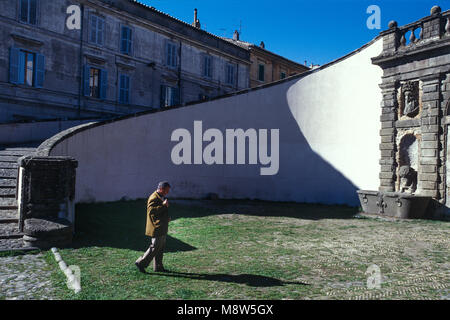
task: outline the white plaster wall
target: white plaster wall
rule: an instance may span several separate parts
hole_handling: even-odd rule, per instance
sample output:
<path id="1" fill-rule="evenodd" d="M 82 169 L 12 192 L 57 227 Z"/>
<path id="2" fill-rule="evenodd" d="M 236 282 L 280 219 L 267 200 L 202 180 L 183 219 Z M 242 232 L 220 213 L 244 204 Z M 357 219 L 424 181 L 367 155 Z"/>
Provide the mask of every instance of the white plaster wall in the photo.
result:
<path id="1" fill-rule="evenodd" d="M 153 191 L 158 181 L 167 179 L 173 185 L 171 197 L 202 197 L 211 191 L 223 198 L 245 198 L 281 201 L 315 202 L 328 204 L 335 203 L 358 205 L 356 189 L 377 189 L 379 169 L 379 124 L 381 95 L 378 85 L 381 81 L 382 70 L 371 64 L 370 58 L 378 55 L 382 48 L 382 40 L 377 40 L 367 47 L 343 60 L 304 77 L 246 93 L 182 108 L 130 118 L 82 131 L 59 143 L 52 151 L 51 155 L 71 155 L 79 161 L 77 172 L 76 201 L 114 201 L 126 196 L 130 198 L 145 198 Z M 193 135 L 193 123 L 196 119 L 203 121 L 203 131 L 209 128 L 216 128 L 222 131 L 235 128 L 280 129 L 280 167 L 277 176 L 260 176 L 260 165 L 174 165 L 171 160 L 171 150 L 176 143 L 171 141 L 171 134 L 177 128 L 187 128 Z"/>

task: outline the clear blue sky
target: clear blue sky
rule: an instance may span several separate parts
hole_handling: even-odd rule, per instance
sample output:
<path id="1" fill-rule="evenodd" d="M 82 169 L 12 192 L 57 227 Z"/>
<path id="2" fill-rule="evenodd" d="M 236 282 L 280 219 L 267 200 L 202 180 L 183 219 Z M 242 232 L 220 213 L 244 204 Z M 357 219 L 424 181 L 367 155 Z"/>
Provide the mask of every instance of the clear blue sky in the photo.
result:
<path id="1" fill-rule="evenodd" d="M 242 31 L 241 40 L 257 44 L 264 40 L 267 49 L 295 61 L 302 63 L 307 59 L 307 63 L 324 64 L 340 57 L 358 48 L 378 35 L 380 31 L 387 29 L 388 22 L 395 19 L 400 26 L 417 20 L 428 15 L 433 5 L 439 5 L 443 11 L 450 9 L 450 0 L 316 0 L 177 0 L 139 0 L 142 2 L 186 22 L 192 23 L 194 8 L 197 8 L 202 28 L 216 35 L 232 37 L 233 31 L 239 28 L 242 22 Z M 381 30 L 371 30 L 367 28 L 366 22 L 370 15 L 365 12 L 370 5 L 378 5 L 381 10 Z"/>

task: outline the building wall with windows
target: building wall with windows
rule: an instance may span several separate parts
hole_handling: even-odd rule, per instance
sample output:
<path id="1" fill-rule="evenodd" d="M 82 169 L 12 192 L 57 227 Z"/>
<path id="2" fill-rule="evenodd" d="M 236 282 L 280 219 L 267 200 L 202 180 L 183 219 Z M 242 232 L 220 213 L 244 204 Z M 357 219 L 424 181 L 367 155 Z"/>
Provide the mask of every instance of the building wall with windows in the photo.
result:
<path id="1" fill-rule="evenodd" d="M 250 56 L 247 51 L 193 26 L 132 0 L 2 0 L 0 4 L 0 38 L 2 45 L 0 49 L 0 123 L 31 119 L 60 118 L 106 118 L 205 99 L 249 87 Z M 81 30 L 69 30 L 65 23 L 72 12 L 67 13 L 67 8 L 72 5 L 80 6 L 82 18 Z M 226 65 L 233 65 L 233 83 L 227 83 Z M 205 56 L 210 57 L 209 70 L 205 73 Z"/>
<path id="2" fill-rule="evenodd" d="M 268 83 L 284 79 L 285 78 L 308 71 L 310 68 L 306 66 L 288 59 L 265 49 L 265 45 L 263 41 L 259 46 L 239 39 L 240 35 L 236 30 L 232 39 L 224 38 L 228 42 L 235 44 L 244 48 L 250 53 L 251 66 L 250 67 L 250 87 L 256 87 Z"/>

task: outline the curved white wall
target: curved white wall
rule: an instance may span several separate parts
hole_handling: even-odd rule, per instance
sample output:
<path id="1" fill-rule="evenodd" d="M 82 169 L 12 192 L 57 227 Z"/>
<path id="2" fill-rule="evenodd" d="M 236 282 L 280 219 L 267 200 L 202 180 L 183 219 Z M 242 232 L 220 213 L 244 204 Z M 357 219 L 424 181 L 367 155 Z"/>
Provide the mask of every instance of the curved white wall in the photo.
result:
<path id="1" fill-rule="evenodd" d="M 173 185 L 171 197 L 202 197 L 211 192 L 216 193 L 223 198 L 246 198 L 282 201 L 358 204 L 356 189 L 378 189 L 379 159 L 379 125 L 381 93 L 378 85 L 381 81 L 382 70 L 371 64 L 370 58 L 378 55 L 382 49 L 382 40 L 378 39 L 368 46 L 343 60 L 303 77 L 246 93 L 187 107 L 121 120 L 79 132 L 56 145 L 50 155 L 71 155 L 79 161 L 77 172 L 76 201 L 114 201 L 126 196 L 130 198 L 143 198 L 153 191 L 158 181 L 167 179 Z M 280 138 L 279 151 L 279 170 L 277 175 L 260 176 L 261 165 L 176 165 L 171 162 L 171 150 L 178 143 L 170 141 L 172 132 L 179 128 L 186 128 L 193 134 L 193 121 L 203 121 L 203 131 L 215 127 L 225 134 L 225 129 L 279 129 Z"/>

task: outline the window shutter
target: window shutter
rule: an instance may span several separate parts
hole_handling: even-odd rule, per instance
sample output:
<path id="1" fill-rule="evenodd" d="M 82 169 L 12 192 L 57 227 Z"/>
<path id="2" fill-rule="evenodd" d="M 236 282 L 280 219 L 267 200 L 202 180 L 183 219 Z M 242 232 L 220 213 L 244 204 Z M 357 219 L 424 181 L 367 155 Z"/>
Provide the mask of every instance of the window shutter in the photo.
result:
<path id="1" fill-rule="evenodd" d="M 90 67 L 87 65 L 84 66 L 83 75 L 83 90 L 84 96 L 90 96 Z"/>
<path id="2" fill-rule="evenodd" d="M 128 76 L 126 76 L 126 103 L 130 103 L 130 77 Z"/>
<path id="3" fill-rule="evenodd" d="M 132 53 L 132 30 L 131 28 L 127 28 L 127 35 L 128 33 L 127 38 L 127 53 L 130 54 Z"/>
<path id="4" fill-rule="evenodd" d="M 106 99 L 107 93 L 108 82 L 108 78 L 107 77 L 108 73 L 106 70 L 102 69 L 100 72 L 100 99 Z"/>
<path id="5" fill-rule="evenodd" d="M 93 15 L 91 17 L 91 26 L 90 24 L 91 29 L 90 36 L 90 40 L 92 43 L 96 43 L 97 41 L 97 17 Z"/>
<path id="6" fill-rule="evenodd" d="M 166 39 L 164 49 L 165 50 L 164 53 L 166 66 L 170 66 L 170 55 L 169 57 L 170 51 L 169 47 L 169 43 Z"/>
<path id="7" fill-rule="evenodd" d="M 180 103 L 180 88 L 176 87 L 177 88 L 172 88 L 172 106 L 179 105 Z"/>
<path id="8" fill-rule="evenodd" d="M 160 90 L 160 107 L 162 108 L 166 106 L 165 101 L 166 103 L 166 87 L 165 85 L 161 85 Z"/>
<path id="9" fill-rule="evenodd" d="M 20 64 L 20 49 L 12 47 L 10 49 L 10 72 L 9 79 L 11 83 L 18 84 L 19 82 L 19 75 L 22 69 L 21 70 L 19 66 Z"/>
<path id="10" fill-rule="evenodd" d="M 100 18 L 97 18 L 98 25 L 97 32 L 97 44 L 99 45 L 103 45 L 104 30 L 104 26 L 105 24 L 104 19 Z"/>
<path id="11" fill-rule="evenodd" d="M 124 26 L 122 27 L 121 38 L 121 52 L 125 54 L 131 54 L 131 28 Z"/>
<path id="12" fill-rule="evenodd" d="M 43 86 L 45 75 L 45 59 L 44 55 L 38 54 L 36 54 L 36 59 L 35 78 L 35 87 L 42 88 Z"/>
<path id="13" fill-rule="evenodd" d="M 176 67 L 178 66 L 178 58 L 179 46 L 177 45 L 173 45 L 173 46 L 172 50 L 174 51 L 173 54 L 173 62 L 174 62 L 173 66 Z"/>
<path id="14" fill-rule="evenodd" d="M 37 0 L 30 0 L 29 3 L 30 8 L 29 9 L 29 19 L 28 23 L 31 24 L 35 25 L 37 22 Z"/>

